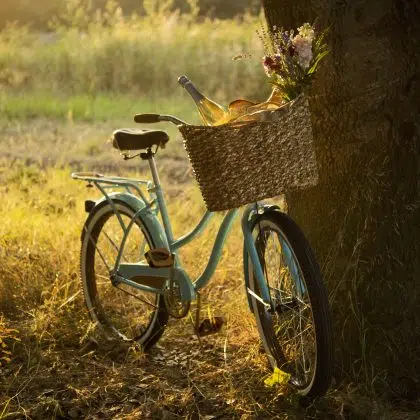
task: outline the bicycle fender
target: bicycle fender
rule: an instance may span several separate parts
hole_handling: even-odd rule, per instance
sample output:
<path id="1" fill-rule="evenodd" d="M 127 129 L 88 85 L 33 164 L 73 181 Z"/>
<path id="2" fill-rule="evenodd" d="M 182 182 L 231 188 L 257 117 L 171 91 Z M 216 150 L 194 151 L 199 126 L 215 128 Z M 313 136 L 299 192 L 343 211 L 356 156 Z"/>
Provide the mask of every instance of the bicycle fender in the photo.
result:
<path id="1" fill-rule="evenodd" d="M 117 193 L 110 193 L 108 197 L 103 197 L 96 201 L 95 204 L 89 213 L 89 215 L 85 223 L 85 227 L 88 226 L 91 219 L 98 210 L 109 202 L 109 200 L 122 202 L 126 204 L 135 212 L 139 212 L 137 217 L 139 217 L 153 239 L 156 248 L 164 248 L 169 249 L 169 247 L 165 231 L 154 213 L 146 206 L 145 202 L 133 194 L 115 192 Z M 84 236 L 85 228 L 82 231 L 82 242 Z"/>
<path id="2" fill-rule="evenodd" d="M 245 284 L 245 291 L 250 311 L 253 312 L 251 298 L 248 292 L 249 284 L 248 268 L 249 262 L 249 255 L 244 242 L 243 249 L 243 268 Z M 280 207 L 276 205 L 270 205 L 266 204 L 268 205 L 264 205 L 258 209 L 264 213 L 272 211 L 276 211 L 280 210 Z M 255 224 L 258 214 L 254 211 L 251 215 L 248 223 L 251 227 Z"/>

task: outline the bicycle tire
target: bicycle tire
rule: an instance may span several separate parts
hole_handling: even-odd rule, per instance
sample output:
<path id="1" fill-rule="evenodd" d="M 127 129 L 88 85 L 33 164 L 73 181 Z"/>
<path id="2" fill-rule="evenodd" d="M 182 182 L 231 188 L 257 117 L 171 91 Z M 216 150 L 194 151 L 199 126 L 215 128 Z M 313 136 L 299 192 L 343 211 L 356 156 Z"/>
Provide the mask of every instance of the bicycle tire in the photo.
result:
<path id="1" fill-rule="evenodd" d="M 251 295 L 252 309 L 256 318 L 257 325 L 264 348 L 273 369 L 277 367 L 290 375 L 289 383 L 302 397 L 311 398 L 325 394 L 331 383 L 333 364 L 332 326 L 327 293 L 323 283 L 319 267 L 307 240 L 297 224 L 286 214 L 276 211 L 270 211 L 258 216 L 255 220 L 252 229 L 258 254 L 265 276 L 265 281 L 269 288 L 271 309 L 270 311 L 257 299 Z M 273 253 L 284 266 L 272 276 L 267 266 L 268 242 L 268 235 L 281 246 Z M 258 283 L 255 277 L 252 263 L 249 257 L 248 268 L 249 287 L 257 296 L 261 296 Z M 275 277 L 279 288 L 272 288 L 270 283 Z M 306 355 L 313 358 L 307 366 Z M 296 333 L 296 325 L 300 325 L 300 332 Z"/>
<path id="2" fill-rule="evenodd" d="M 82 286 L 86 305 L 92 320 L 102 327 L 107 336 L 111 338 L 119 338 L 125 341 L 134 341 L 141 345 L 144 351 L 150 349 L 161 337 L 167 324 L 169 316 L 167 312 L 163 297 L 157 294 L 148 293 L 120 283 L 117 287 L 113 285 L 110 278 L 109 269 L 113 268 L 119 242 L 117 236 L 122 237 L 123 231 L 115 213 L 108 202 L 104 202 L 91 212 L 83 228 L 80 265 Z M 136 218 L 124 248 L 122 261 L 129 262 L 138 262 L 147 250 L 156 247 L 153 238 L 140 218 Z M 134 210 L 123 201 L 113 200 L 114 205 L 124 220 L 129 222 L 135 214 Z M 143 242 L 144 248 L 140 255 L 138 251 Z M 102 243 L 102 238 L 108 239 L 108 245 Z M 102 264 L 101 275 L 97 272 Z M 150 312 L 144 313 L 146 306 Z"/>

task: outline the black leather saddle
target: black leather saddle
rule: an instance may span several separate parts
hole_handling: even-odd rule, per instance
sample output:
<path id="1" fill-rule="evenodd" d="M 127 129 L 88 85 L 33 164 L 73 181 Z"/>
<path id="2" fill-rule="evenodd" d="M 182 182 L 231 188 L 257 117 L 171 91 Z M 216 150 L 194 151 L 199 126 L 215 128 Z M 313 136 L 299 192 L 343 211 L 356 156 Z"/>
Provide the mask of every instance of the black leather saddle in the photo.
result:
<path id="1" fill-rule="evenodd" d="M 164 131 L 159 130 L 137 129 L 119 129 L 114 131 L 112 139 L 113 147 L 123 151 L 148 149 L 154 146 L 164 147 L 169 140 L 168 134 Z"/>

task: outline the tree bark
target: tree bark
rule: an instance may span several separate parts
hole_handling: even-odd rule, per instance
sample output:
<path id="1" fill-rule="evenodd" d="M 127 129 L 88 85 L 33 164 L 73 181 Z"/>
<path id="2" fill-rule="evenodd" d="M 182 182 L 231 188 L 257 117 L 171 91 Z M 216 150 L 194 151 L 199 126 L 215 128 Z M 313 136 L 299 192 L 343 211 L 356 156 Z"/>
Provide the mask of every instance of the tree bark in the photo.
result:
<path id="1" fill-rule="evenodd" d="M 337 375 L 358 382 L 362 381 L 374 391 L 410 399 L 419 395 L 420 357 L 418 344 L 420 340 L 419 293 L 416 280 L 420 278 L 420 75 L 420 3 L 409 0 L 262 0 L 268 25 L 291 29 L 318 18 L 318 27 L 330 27 L 329 43 L 330 54 L 321 65 L 316 79 L 309 94 L 314 138 L 320 174 L 319 186 L 309 190 L 288 194 L 287 199 L 290 214 L 303 228 L 318 256 L 329 289 L 335 324 L 335 339 L 337 350 Z"/>

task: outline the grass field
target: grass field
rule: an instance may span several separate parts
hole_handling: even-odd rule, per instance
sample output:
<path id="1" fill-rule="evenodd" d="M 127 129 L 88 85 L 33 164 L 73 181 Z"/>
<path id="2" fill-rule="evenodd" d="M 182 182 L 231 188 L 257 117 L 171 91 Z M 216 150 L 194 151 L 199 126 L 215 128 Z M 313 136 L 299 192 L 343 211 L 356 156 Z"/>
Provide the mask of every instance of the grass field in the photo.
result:
<path id="1" fill-rule="evenodd" d="M 116 6 L 102 14 L 96 14 L 94 19 L 86 21 L 89 17 L 88 11 L 75 7 L 53 21 L 54 32 L 34 33 L 14 25 L 7 26 L 0 35 L 0 84 L 5 90 L 46 92 L 61 95 L 65 94 L 100 97 L 100 91 L 114 95 L 127 94 L 150 100 L 179 97 L 178 75 L 186 74 L 206 93 L 223 103 L 241 96 L 263 99 L 269 92 L 269 86 L 263 83 L 265 76 L 259 61 L 262 50 L 256 31 L 259 25 L 258 17 L 245 16 L 240 20 L 205 20 L 196 25 L 194 14 L 183 14 L 160 11 L 152 12 L 144 17 L 124 18 Z M 244 53 L 251 54 L 253 58 L 232 61 L 233 57 Z M 69 4 L 77 4 L 69 0 Z"/>
<path id="2" fill-rule="evenodd" d="M 225 317 L 228 323 L 218 335 L 196 340 L 190 316 L 180 321 L 172 321 L 158 346 L 147 357 L 134 347 L 123 343 L 109 343 L 93 328 L 84 305 L 79 278 L 80 231 L 86 216 L 83 206 L 84 200 L 98 197 L 98 193 L 69 178 L 74 164 L 63 159 L 58 167 L 50 161 L 44 167 L 38 162 L 27 164 L 24 159 L 3 158 L 1 163 L 0 254 L 2 260 L 0 290 L 0 331 L 4 345 L 1 375 L 0 418 L 177 418 L 280 418 L 416 418 L 408 412 L 400 411 L 357 392 L 357 386 L 333 387 L 328 395 L 307 408 L 299 406 L 297 399 L 280 388 L 267 388 L 263 381 L 269 374 L 268 365 L 260 347 L 254 320 L 248 309 L 244 292 L 241 261 L 242 241 L 238 223 L 229 239 L 214 280 L 203 294 L 203 314 L 210 310 Z M 171 157 L 161 156 L 162 180 L 171 204 L 169 208 L 177 237 L 198 221 L 205 208 L 178 145 L 174 147 L 179 155 L 177 172 Z M 182 261 L 193 275 L 198 275 L 203 269 L 217 229 L 220 216 L 212 224 L 208 232 L 181 252 Z M 109 170 L 141 176 L 142 172 L 114 157 Z M 38 150 L 36 130 L 42 121 L 27 121 L 22 124 L 29 131 L 34 130 L 32 141 L 26 144 L 26 149 Z M 107 160 L 105 151 L 102 159 L 83 161 L 86 168 L 102 168 L 101 160 Z M 69 134 L 67 125 L 56 122 L 55 129 Z M 101 127 L 88 127 L 98 137 L 106 130 Z M 76 130 L 87 131 L 87 126 L 75 125 Z M 63 141 L 62 147 L 67 148 L 70 144 Z"/>
<path id="3" fill-rule="evenodd" d="M 193 103 L 175 81 L 178 75 L 186 73 L 210 96 L 223 103 L 241 96 L 259 100 L 268 95 L 269 87 L 264 85 L 264 75 L 257 60 L 232 61 L 230 57 L 240 52 L 253 52 L 259 48 L 254 35 L 257 19 L 249 16 L 236 20 L 195 22 L 194 13 L 183 15 L 161 11 L 142 18 L 124 19 L 115 8 L 110 8 L 107 15 L 99 16 L 95 22 L 61 20 L 55 31 L 47 36 L 12 26 L 0 33 L 0 267 L 0 419 L 90 418 L 223 419 L 419 419 L 416 403 L 382 400 L 375 393 L 371 371 L 357 377 L 345 372 L 343 381 L 334 383 L 329 393 L 306 408 L 301 406 L 295 396 L 280 388 L 267 388 L 263 383 L 269 372 L 265 356 L 261 351 L 254 320 L 248 309 L 244 292 L 242 262 L 242 240 L 238 223 L 230 236 L 212 286 L 205 289 L 203 309 L 223 314 L 228 321 L 220 334 L 199 340 L 195 337 L 190 317 L 170 324 L 158 346 L 148 355 L 125 343 L 109 343 L 93 328 L 84 305 L 79 278 L 80 232 L 85 219 L 84 200 L 97 197 L 97 192 L 70 178 L 72 170 L 96 170 L 107 173 L 141 176 L 146 174 L 146 166 L 137 160 L 123 161 L 108 141 L 113 129 L 134 126 L 132 115 L 138 112 L 168 112 L 191 122 L 198 122 Z M 181 138 L 174 128 L 162 125 L 172 136 L 166 149 L 159 152 L 158 161 L 176 236 L 183 234 L 200 219 L 204 206 L 183 149 Z M 181 259 L 193 275 L 198 275 L 203 269 L 217 230 L 219 215 L 206 233 L 181 252 Z"/>

